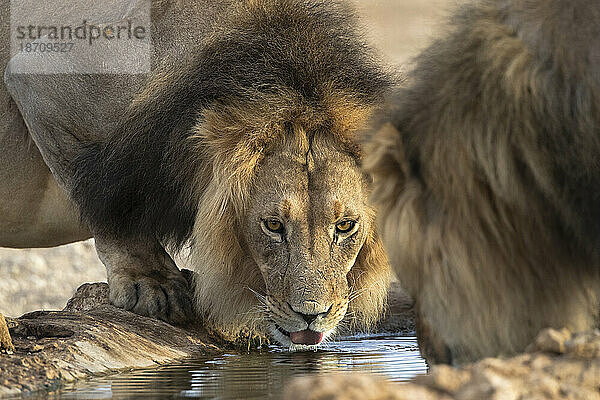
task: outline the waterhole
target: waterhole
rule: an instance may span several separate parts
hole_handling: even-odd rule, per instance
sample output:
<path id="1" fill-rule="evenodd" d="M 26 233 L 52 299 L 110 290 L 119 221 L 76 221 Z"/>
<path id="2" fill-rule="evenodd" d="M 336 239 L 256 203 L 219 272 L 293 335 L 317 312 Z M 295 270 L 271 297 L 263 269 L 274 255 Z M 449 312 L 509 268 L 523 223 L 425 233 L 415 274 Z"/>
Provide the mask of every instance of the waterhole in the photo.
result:
<path id="1" fill-rule="evenodd" d="M 427 366 L 419 354 L 415 337 L 353 337 L 325 344 L 316 351 L 292 353 L 273 346 L 259 352 L 243 353 L 228 353 L 217 356 L 213 355 L 150 369 L 138 370 L 76 383 L 51 394 L 50 398 L 74 399 L 89 398 L 98 399 L 114 397 L 122 398 L 141 397 L 163 398 L 168 397 L 184 397 L 214 399 L 280 399 L 284 385 L 294 376 L 330 372 L 357 372 L 377 374 L 390 380 L 399 382 L 408 380 L 419 374 L 427 373 Z"/>

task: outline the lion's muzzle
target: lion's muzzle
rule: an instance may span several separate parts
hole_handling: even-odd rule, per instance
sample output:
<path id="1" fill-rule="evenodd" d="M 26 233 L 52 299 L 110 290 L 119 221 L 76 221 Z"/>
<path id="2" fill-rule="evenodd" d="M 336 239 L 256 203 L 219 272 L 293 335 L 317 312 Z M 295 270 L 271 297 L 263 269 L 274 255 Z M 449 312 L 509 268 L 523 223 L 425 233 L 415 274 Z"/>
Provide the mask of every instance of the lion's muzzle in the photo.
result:
<path id="1" fill-rule="evenodd" d="M 334 333 L 337 325 L 345 315 L 348 304 L 348 298 L 340 298 L 329 304 L 323 306 L 324 302 L 308 301 L 301 302 L 294 307 L 286 301 L 278 300 L 276 296 L 268 295 L 264 299 L 268 309 L 268 317 L 271 324 L 271 332 L 274 338 L 283 345 L 292 348 L 296 345 L 305 346 L 314 346 L 319 344 L 326 338 Z M 318 308 L 315 304 L 321 304 Z"/>

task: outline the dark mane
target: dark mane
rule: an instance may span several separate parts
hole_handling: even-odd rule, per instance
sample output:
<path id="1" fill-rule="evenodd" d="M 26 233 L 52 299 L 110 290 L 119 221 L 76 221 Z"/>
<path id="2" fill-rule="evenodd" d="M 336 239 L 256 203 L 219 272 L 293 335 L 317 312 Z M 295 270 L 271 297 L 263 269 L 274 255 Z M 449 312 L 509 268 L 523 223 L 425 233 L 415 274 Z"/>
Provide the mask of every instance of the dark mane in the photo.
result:
<path id="1" fill-rule="evenodd" d="M 324 0 L 265 0 L 250 2 L 235 2 L 218 24 L 215 32 L 207 38 L 200 38 L 196 47 L 179 65 L 164 65 L 158 60 L 144 90 L 134 101 L 117 129 L 103 143 L 89 143 L 73 161 L 72 167 L 75 173 L 72 197 L 79 207 L 83 218 L 96 233 L 108 232 L 124 236 L 155 236 L 166 244 L 176 247 L 183 245 L 190 236 L 203 187 L 209 182 L 199 178 L 199 170 L 210 168 L 210 159 L 202 144 L 192 137 L 192 127 L 203 118 L 203 112 L 213 104 L 239 99 L 249 102 L 263 94 L 297 93 L 308 103 L 318 105 L 331 90 L 343 92 L 358 102 L 370 105 L 376 103 L 390 84 L 390 79 L 380 67 L 372 50 L 366 46 L 358 30 L 355 14 L 345 2 Z"/>

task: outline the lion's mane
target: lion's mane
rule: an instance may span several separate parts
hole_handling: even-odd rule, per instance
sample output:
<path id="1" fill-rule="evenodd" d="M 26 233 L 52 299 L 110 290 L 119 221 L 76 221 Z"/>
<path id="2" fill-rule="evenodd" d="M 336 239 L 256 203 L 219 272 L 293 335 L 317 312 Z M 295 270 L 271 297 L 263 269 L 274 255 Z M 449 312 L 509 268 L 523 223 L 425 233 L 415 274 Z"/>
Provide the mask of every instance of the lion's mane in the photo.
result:
<path id="1" fill-rule="evenodd" d="M 405 84 L 392 101 L 394 105 L 371 141 L 372 148 L 367 162 L 376 179 L 375 201 L 380 205 L 381 226 L 390 261 L 400 279 L 416 300 L 421 348 L 430 361 L 458 362 L 524 350 L 541 328 L 567 326 L 574 330 L 597 326 L 600 286 L 598 257 L 600 234 L 600 29 L 600 8 L 596 2 L 550 0 L 546 1 L 480 1 L 463 7 L 457 14 L 444 38 L 435 42 L 419 56 Z"/>

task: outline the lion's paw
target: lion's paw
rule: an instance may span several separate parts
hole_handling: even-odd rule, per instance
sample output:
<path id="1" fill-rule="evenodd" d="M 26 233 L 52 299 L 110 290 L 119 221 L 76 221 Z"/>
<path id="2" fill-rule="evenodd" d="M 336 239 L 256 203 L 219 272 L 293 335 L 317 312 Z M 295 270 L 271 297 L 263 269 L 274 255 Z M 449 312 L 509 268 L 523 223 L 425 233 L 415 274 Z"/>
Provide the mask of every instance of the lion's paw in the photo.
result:
<path id="1" fill-rule="evenodd" d="M 116 306 L 140 315 L 156 318 L 174 324 L 183 324 L 189 321 L 193 314 L 192 300 L 188 283 L 181 273 L 177 274 L 171 274 L 165 279 L 157 280 L 150 276 L 132 276 L 127 274 L 117 273 L 109 278 L 109 298 L 111 303 Z"/>
<path id="2" fill-rule="evenodd" d="M 192 320 L 193 314 L 192 291 L 190 285 L 171 257 L 159 243 L 151 241 L 117 239 L 95 236 L 96 251 L 106 267 L 109 287 L 109 300 L 114 305 L 141 315 L 156 318 L 174 324 L 181 325 Z"/>

